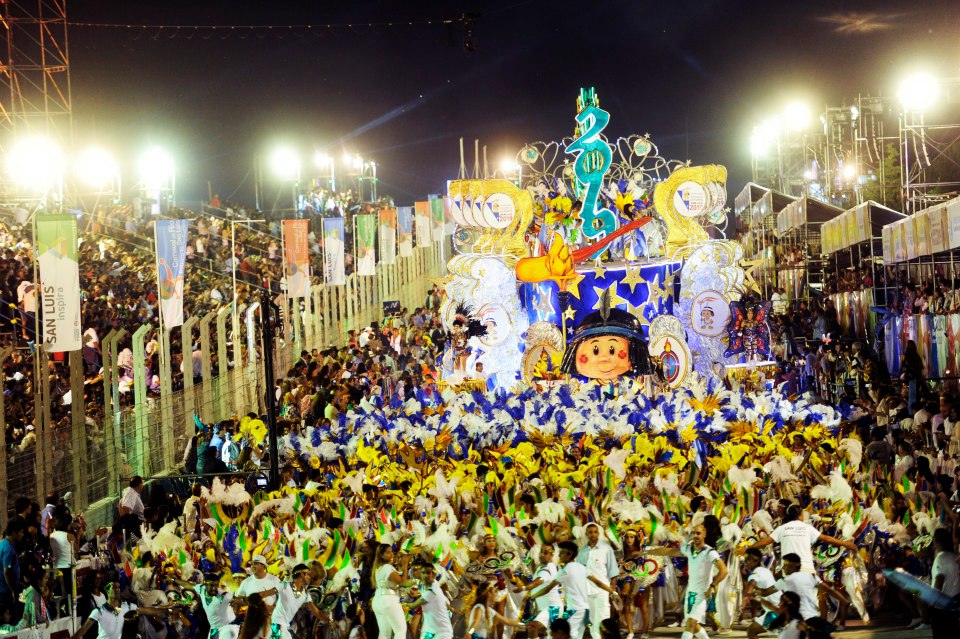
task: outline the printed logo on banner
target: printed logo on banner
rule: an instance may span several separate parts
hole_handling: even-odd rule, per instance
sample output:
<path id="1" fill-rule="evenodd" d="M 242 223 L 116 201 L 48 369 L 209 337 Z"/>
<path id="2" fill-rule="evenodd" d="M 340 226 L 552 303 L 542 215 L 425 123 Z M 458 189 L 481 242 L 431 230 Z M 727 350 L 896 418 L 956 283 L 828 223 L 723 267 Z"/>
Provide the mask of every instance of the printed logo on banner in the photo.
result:
<path id="1" fill-rule="evenodd" d="M 444 212 L 444 200 L 440 198 L 433 198 L 429 200 L 432 223 L 432 238 L 434 242 L 442 241 L 443 237 L 445 217 Z"/>
<path id="2" fill-rule="evenodd" d="M 77 218 L 72 215 L 43 215 L 37 217 L 36 226 L 41 297 L 42 323 L 41 334 L 45 350 L 52 353 L 73 351 L 81 348 L 81 316 L 78 253 L 78 239 Z"/>
<path id="3" fill-rule="evenodd" d="M 345 224 L 344 218 L 322 218 L 324 269 L 324 280 L 327 285 L 345 285 L 345 265 L 344 258 L 345 254 L 344 239 Z"/>
<path id="4" fill-rule="evenodd" d="M 371 214 L 358 215 L 354 218 L 356 222 L 357 246 L 357 274 L 361 276 L 372 276 L 376 274 L 376 253 L 375 244 L 377 221 L 376 215 Z"/>
<path id="5" fill-rule="evenodd" d="M 430 203 L 426 201 L 415 202 L 415 217 L 416 245 L 421 248 L 430 244 L 431 227 L 430 216 Z"/>
<path id="6" fill-rule="evenodd" d="M 395 263 L 397 248 L 397 209 L 381 209 L 379 213 L 379 231 L 378 231 L 380 254 L 380 260 L 382 264 L 390 265 Z"/>
<path id="7" fill-rule="evenodd" d="M 282 229 L 285 254 L 285 270 L 287 289 L 290 298 L 305 298 L 309 296 L 310 280 L 309 247 L 309 220 L 284 220 Z"/>
<path id="8" fill-rule="evenodd" d="M 160 295 L 160 318 L 163 326 L 169 328 L 181 326 L 184 322 L 183 293 L 185 278 L 186 256 L 189 220 L 158 220 L 155 224 L 155 233 L 157 256 L 157 277 Z"/>
<path id="9" fill-rule="evenodd" d="M 398 207 L 398 235 L 399 257 L 411 257 L 413 254 L 413 233 L 414 215 L 412 207 Z"/>

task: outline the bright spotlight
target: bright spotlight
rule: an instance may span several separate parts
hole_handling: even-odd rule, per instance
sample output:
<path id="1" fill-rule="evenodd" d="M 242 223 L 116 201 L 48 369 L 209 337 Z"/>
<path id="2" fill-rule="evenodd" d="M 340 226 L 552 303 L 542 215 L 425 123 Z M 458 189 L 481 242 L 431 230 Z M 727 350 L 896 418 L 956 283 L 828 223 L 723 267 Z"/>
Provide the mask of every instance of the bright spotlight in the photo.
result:
<path id="1" fill-rule="evenodd" d="M 843 167 L 843 175 L 844 179 L 848 182 L 853 182 L 857 177 L 857 169 L 855 165 L 851 164 L 848 164 Z"/>
<path id="2" fill-rule="evenodd" d="M 921 112 L 929 110 L 939 97 L 940 89 L 940 82 L 930 74 L 919 72 L 906 77 L 898 89 L 897 96 L 906 111 Z"/>
<path id="3" fill-rule="evenodd" d="M 139 166 L 141 182 L 147 189 L 157 189 L 165 186 L 173 179 L 175 168 L 174 161 L 168 153 L 159 147 L 153 147 L 141 156 Z"/>
<path id="4" fill-rule="evenodd" d="M 330 155 L 319 152 L 315 154 L 314 161 L 318 168 L 327 168 L 333 163 L 333 159 Z"/>
<path id="5" fill-rule="evenodd" d="M 270 163 L 273 171 L 277 177 L 283 180 L 294 180 L 298 179 L 300 168 L 300 159 L 296 151 L 288 147 L 282 147 L 275 150 L 270 157 Z"/>
<path id="6" fill-rule="evenodd" d="M 508 174 L 517 172 L 519 169 L 519 164 L 514 160 L 510 158 L 503 158 L 500 163 L 500 169 L 503 173 Z"/>
<path id="7" fill-rule="evenodd" d="M 362 158 L 358 153 L 352 160 L 353 167 L 356 169 L 363 169 L 364 163 Z"/>
<path id="8" fill-rule="evenodd" d="M 788 105 L 784 113 L 784 121 L 787 126 L 792 129 L 798 131 L 805 129 L 809 125 L 811 118 L 811 114 L 809 108 L 804 104 L 800 102 L 793 102 Z"/>
<path id="9" fill-rule="evenodd" d="M 78 158 L 76 168 L 78 178 L 88 186 L 100 190 L 107 189 L 113 185 L 119 173 L 119 167 L 113 155 L 104 149 L 96 147 L 91 147 L 82 152 Z"/>
<path id="10" fill-rule="evenodd" d="M 29 137 L 16 142 L 9 150 L 6 159 L 6 169 L 12 181 L 21 186 L 31 189 L 44 190 L 53 186 L 63 175 L 65 160 L 63 152 L 57 144 L 51 139 L 42 137 Z"/>
<path id="11" fill-rule="evenodd" d="M 853 104 L 850 108 L 850 112 L 852 120 L 857 120 L 859 117 L 859 109 L 854 105 Z"/>
<path id="12" fill-rule="evenodd" d="M 759 125 L 754 128 L 751 137 L 751 151 L 754 156 L 759 157 L 764 156 L 769 152 L 770 148 L 776 141 L 779 135 L 779 123 L 774 119 L 770 119 Z"/>

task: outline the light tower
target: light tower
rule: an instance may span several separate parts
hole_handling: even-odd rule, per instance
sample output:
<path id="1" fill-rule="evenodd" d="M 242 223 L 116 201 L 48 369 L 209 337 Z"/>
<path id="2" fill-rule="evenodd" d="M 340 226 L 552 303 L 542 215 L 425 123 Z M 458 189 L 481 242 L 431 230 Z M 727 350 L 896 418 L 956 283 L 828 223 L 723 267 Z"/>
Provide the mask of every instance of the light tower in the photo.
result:
<path id="1" fill-rule="evenodd" d="M 72 147 L 72 106 L 69 67 L 66 7 L 66 0 L 5 0 L 0 6 L 4 22 L 0 31 L 0 152 L 6 151 L 17 140 L 30 136 L 44 136 L 68 152 Z M 0 177 L 1 199 L 17 199 L 18 194 L 5 175 Z"/>

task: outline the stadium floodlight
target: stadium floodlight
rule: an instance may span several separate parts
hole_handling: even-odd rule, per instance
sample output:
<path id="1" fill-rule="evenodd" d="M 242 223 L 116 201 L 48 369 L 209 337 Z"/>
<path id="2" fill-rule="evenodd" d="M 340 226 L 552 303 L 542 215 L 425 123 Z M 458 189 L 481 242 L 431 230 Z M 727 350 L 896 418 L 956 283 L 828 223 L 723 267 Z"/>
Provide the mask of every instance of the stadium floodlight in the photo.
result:
<path id="1" fill-rule="evenodd" d="M 78 156 L 76 166 L 76 175 L 83 184 L 101 191 L 116 186 L 119 175 L 119 166 L 115 158 L 109 151 L 99 147 L 91 147 L 86 149 Z"/>
<path id="2" fill-rule="evenodd" d="M 500 162 L 500 170 L 505 174 L 509 174 L 516 173 L 519 169 L 519 163 L 514 160 L 515 159 L 504 157 Z"/>
<path id="3" fill-rule="evenodd" d="M 12 182 L 22 187 L 33 190 L 44 191 L 56 185 L 63 175 L 65 163 L 65 157 L 61 148 L 52 139 L 37 136 L 24 138 L 12 145 L 6 156 L 6 170 Z"/>
<path id="4" fill-rule="evenodd" d="M 906 77 L 901 83 L 897 92 L 897 96 L 905 111 L 921 113 L 929 110 L 938 99 L 940 92 L 940 83 L 938 79 L 926 72 L 916 72 Z"/>
<path id="5" fill-rule="evenodd" d="M 779 122 L 775 119 L 770 119 L 753 128 L 751 139 L 751 151 L 753 156 L 758 157 L 762 157 L 766 155 L 779 136 Z"/>
<path id="6" fill-rule="evenodd" d="M 856 179 L 858 174 L 857 167 L 853 164 L 846 164 L 843 168 L 843 176 L 846 182 L 854 182 Z"/>
<path id="7" fill-rule="evenodd" d="M 289 147 L 281 147 L 274 150 L 270 157 L 270 164 L 275 175 L 282 180 L 298 180 L 300 172 L 300 160 L 299 156 L 295 150 Z"/>
<path id="8" fill-rule="evenodd" d="M 809 126 L 811 119 L 811 112 L 807 105 L 798 101 L 788 104 L 784 112 L 784 123 L 791 129 L 797 131 L 801 131 L 805 129 Z"/>
<path id="9" fill-rule="evenodd" d="M 141 184 L 148 189 L 157 189 L 165 187 L 173 180 L 175 173 L 175 164 L 171 155 L 159 147 L 152 147 L 141 156 L 139 166 Z"/>

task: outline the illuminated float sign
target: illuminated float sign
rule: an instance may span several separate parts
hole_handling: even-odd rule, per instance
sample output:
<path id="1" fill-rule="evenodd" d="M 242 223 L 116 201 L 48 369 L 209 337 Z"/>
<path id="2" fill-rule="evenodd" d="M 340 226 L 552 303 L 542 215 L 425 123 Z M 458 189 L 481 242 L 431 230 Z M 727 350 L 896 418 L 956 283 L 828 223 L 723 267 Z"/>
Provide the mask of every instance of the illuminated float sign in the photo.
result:
<path id="1" fill-rule="evenodd" d="M 578 183 L 586 189 L 582 199 L 582 208 L 579 215 L 582 222 L 581 231 L 587 240 L 594 241 L 601 239 L 617 230 L 619 223 L 618 216 L 608 208 L 598 208 L 598 198 L 601 192 L 606 174 L 611 165 L 612 155 L 609 145 L 601 138 L 601 134 L 608 124 L 610 117 L 609 113 L 599 108 L 596 92 L 592 88 L 588 90 L 582 89 L 578 98 L 577 131 L 578 136 L 566 149 L 567 153 L 576 155 L 574 170 Z"/>

